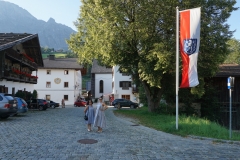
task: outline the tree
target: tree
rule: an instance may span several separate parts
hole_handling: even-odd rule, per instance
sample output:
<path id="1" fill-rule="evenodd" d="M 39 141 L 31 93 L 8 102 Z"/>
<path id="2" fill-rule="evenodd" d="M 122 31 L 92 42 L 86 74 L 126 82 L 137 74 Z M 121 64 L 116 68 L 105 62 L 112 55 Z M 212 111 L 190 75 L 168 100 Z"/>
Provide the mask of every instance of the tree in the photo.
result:
<path id="1" fill-rule="evenodd" d="M 46 46 L 47 47 L 42 48 L 44 47 L 41 47 L 41 52 L 44 53 L 49 53 L 54 52 L 54 48 L 49 48 Z"/>
<path id="2" fill-rule="evenodd" d="M 76 58 L 78 56 L 76 54 L 71 52 L 67 52 L 65 57 L 68 58 Z"/>
<path id="3" fill-rule="evenodd" d="M 232 64 L 237 63 L 235 64 L 240 64 L 240 41 L 235 39 L 230 39 L 227 43 L 229 46 L 230 53 L 227 57 L 224 63 Z"/>
<path id="4" fill-rule="evenodd" d="M 15 93 L 17 94 L 13 95 L 16 97 L 25 98 L 24 95 L 25 94 L 21 91 L 19 91 Z"/>
<path id="5" fill-rule="evenodd" d="M 35 99 L 36 99 L 38 95 L 36 90 L 33 90 L 32 98 Z"/>
<path id="6" fill-rule="evenodd" d="M 175 78 L 175 47 L 176 37 L 175 33 L 176 19 L 176 5 L 181 10 L 202 6 L 201 21 L 201 40 L 199 60 L 199 77 L 201 85 L 190 90 L 193 94 L 204 95 L 204 87 L 203 77 L 208 76 L 213 76 L 216 72 L 220 63 L 222 63 L 228 52 L 226 42 L 233 34 L 229 30 L 229 26 L 225 23 L 231 12 L 236 9 L 232 7 L 237 1 L 210 1 L 206 0 L 198 1 L 186 0 L 182 1 L 160 0 L 82 0 L 82 4 L 80 14 L 77 25 L 78 31 L 75 35 L 74 33 L 67 42 L 71 50 L 78 54 L 81 63 L 91 63 L 94 58 L 99 60 L 102 64 L 109 65 L 119 65 L 121 70 L 131 75 L 136 84 L 141 83 L 145 91 L 148 101 L 149 111 L 153 112 L 159 105 L 161 97 L 165 92 L 171 90 L 174 94 Z"/>

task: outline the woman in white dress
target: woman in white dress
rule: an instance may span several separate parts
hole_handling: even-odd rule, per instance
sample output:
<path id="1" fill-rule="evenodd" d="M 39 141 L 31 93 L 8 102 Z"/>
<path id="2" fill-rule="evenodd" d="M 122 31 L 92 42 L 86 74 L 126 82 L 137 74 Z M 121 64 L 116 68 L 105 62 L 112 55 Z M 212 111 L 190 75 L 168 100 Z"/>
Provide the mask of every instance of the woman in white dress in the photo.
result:
<path id="1" fill-rule="evenodd" d="M 106 119 L 104 111 L 109 107 L 104 103 L 102 102 L 102 98 L 99 98 L 99 101 L 96 107 L 96 109 L 94 121 L 94 126 L 97 127 L 98 127 L 97 133 L 98 131 L 99 133 L 103 131 L 101 130 L 106 127 Z"/>

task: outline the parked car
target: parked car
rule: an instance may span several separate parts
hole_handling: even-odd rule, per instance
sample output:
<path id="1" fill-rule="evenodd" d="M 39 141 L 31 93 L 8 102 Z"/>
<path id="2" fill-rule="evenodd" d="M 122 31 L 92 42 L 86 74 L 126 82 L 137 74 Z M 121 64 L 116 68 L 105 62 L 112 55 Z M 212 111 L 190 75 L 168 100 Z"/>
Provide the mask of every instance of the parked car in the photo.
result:
<path id="1" fill-rule="evenodd" d="M 15 97 L 15 98 L 17 101 L 18 105 L 18 109 L 17 114 L 20 113 L 24 113 L 28 111 L 28 106 L 27 102 L 23 99 L 19 97 Z"/>
<path id="2" fill-rule="evenodd" d="M 32 99 L 27 101 L 28 107 L 29 109 L 33 109 L 46 110 L 48 107 L 48 102 L 46 100 L 42 99 Z"/>
<path id="3" fill-rule="evenodd" d="M 136 103 L 126 99 L 116 99 L 112 102 L 112 106 L 113 104 L 114 108 L 118 108 L 118 105 L 120 105 L 120 108 L 123 107 L 137 108 L 138 107 L 138 103 Z"/>
<path id="4" fill-rule="evenodd" d="M 17 104 L 17 100 L 15 99 L 14 98 L 12 95 L 4 93 L 0 93 L 0 118 L 5 119 L 12 115 L 16 114 L 18 110 Z"/>
<path id="5" fill-rule="evenodd" d="M 54 108 L 61 106 L 60 105 L 60 104 L 50 100 L 49 102 L 48 100 L 49 106 L 49 107 Z"/>
<path id="6" fill-rule="evenodd" d="M 83 107 L 88 103 L 86 101 L 82 100 L 77 100 L 76 102 L 75 100 L 74 107 L 79 107 L 83 106 Z"/>

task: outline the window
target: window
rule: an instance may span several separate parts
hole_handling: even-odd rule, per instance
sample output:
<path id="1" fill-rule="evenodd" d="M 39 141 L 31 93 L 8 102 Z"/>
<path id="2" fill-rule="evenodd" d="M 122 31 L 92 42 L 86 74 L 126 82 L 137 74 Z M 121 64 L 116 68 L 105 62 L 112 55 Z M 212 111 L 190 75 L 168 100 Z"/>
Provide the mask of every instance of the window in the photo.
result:
<path id="1" fill-rule="evenodd" d="M 5 87 L 5 93 L 8 93 L 8 87 Z"/>
<path id="2" fill-rule="evenodd" d="M 130 86 L 131 88 L 131 81 L 120 81 L 120 85 L 119 83 L 120 87 L 122 87 L 123 90 L 128 90 L 129 88 Z"/>
<path id="3" fill-rule="evenodd" d="M 51 82 L 46 82 L 46 88 L 51 88 Z"/>
<path id="4" fill-rule="evenodd" d="M 50 75 L 51 74 L 51 70 L 47 70 L 47 75 Z"/>
<path id="5" fill-rule="evenodd" d="M 68 70 L 64 70 L 64 75 L 68 75 Z"/>
<path id="6" fill-rule="evenodd" d="M 68 101 L 68 95 L 64 95 L 64 100 L 67 101 Z"/>
<path id="7" fill-rule="evenodd" d="M 138 89 L 137 85 L 133 83 L 132 86 L 132 93 L 138 93 Z"/>
<path id="8" fill-rule="evenodd" d="M 51 97 L 50 99 L 50 95 L 46 95 L 46 98 L 45 99 L 49 101 L 50 101 Z"/>
<path id="9" fill-rule="evenodd" d="M 122 95 L 122 98 L 129 100 L 130 100 L 130 95 Z"/>
<path id="10" fill-rule="evenodd" d="M 64 82 L 64 88 L 68 88 L 68 82 Z"/>
<path id="11" fill-rule="evenodd" d="M 99 85 L 99 93 L 103 93 L 103 80 L 100 80 Z"/>
<path id="12" fill-rule="evenodd" d="M 12 90 L 12 95 L 15 95 L 15 87 L 13 87 Z"/>

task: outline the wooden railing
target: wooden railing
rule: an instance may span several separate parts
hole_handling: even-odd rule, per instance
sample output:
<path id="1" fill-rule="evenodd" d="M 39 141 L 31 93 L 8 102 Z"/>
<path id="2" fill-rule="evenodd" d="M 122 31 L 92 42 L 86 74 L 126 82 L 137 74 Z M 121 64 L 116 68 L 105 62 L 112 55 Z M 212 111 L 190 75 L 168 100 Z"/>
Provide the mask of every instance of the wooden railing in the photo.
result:
<path id="1" fill-rule="evenodd" d="M 5 79 L 17 82 L 24 82 L 28 83 L 37 84 L 37 78 L 35 77 L 30 77 L 23 74 L 19 74 L 10 70 L 10 71 L 5 69 L 4 72 L 4 77 Z"/>

